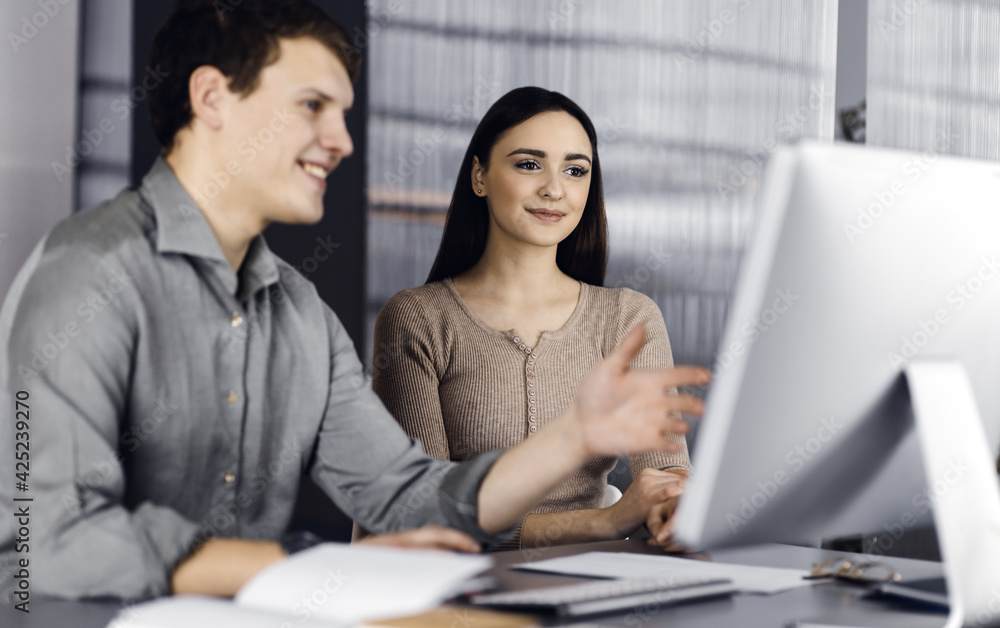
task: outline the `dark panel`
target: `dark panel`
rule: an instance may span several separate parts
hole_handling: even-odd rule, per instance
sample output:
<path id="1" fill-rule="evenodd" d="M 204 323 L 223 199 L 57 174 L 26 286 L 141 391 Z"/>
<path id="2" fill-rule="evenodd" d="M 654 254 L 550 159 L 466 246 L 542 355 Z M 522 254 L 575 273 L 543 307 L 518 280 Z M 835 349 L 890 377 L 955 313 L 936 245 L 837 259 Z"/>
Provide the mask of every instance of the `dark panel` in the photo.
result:
<path id="1" fill-rule="evenodd" d="M 313 226 L 272 225 L 266 232 L 267 243 L 275 253 L 296 267 L 315 284 L 320 295 L 338 315 L 358 348 L 363 347 L 366 225 L 364 192 L 366 152 L 367 73 L 363 63 L 361 74 L 355 84 L 355 103 L 347 121 L 356 152 L 329 177 L 324 220 Z M 293 527 L 312 530 L 333 541 L 350 539 L 350 522 L 309 479 L 301 488 Z M 173 6 L 173 0 L 135 0 L 134 5 L 134 46 L 133 77 L 143 77 L 149 49 L 158 27 L 168 16 Z M 148 111 L 144 105 L 136 108 L 134 117 L 131 178 L 133 185 L 139 182 L 159 154 L 159 147 L 150 128 Z M 349 33 L 362 32 L 366 25 L 364 0 L 316 0 L 318 4 L 342 24 Z M 313 254 L 320 247 L 320 257 L 330 256 L 322 262 Z"/>

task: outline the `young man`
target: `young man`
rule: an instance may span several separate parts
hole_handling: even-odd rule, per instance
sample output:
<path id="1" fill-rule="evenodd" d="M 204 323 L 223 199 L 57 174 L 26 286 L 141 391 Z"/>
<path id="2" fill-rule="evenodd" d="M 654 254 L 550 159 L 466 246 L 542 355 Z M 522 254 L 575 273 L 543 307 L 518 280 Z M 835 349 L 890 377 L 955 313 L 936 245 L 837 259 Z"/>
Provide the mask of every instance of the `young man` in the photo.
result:
<path id="1" fill-rule="evenodd" d="M 431 460 L 398 427 L 372 392 L 346 332 L 309 282 L 269 252 L 260 232 L 271 222 L 312 224 L 322 217 L 326 175 L 353 151 L 343 116 L 351 108 L 358 55 L 340 28 L 308 0 L 246 0 L 233 10 L 219 12 L 208 2 L 183 2 L 154 41 L 150 65 L 167 77 L 150 95 L 153 127 L 165 151 L 136 190 L 126 190 L 111 202 L 71 217 L 45 237 L 21 271 L 0 312 L 2 403 L 25 412 L 13 432 L 6 428 L 0 465 L 12 470 L 17 442 L 30 443 L 30 472 L 23 492 L 11 496 L 13 482 L 0 482 L 3 506 L 24 506 L 31 540 L 5 526 L 0 541 L 8 568 L 29 559 L 32 593 L 74 598 L 103 597 L 139 598 L 177 592 L 231 595 L 253 574 L 286 554 L 281 545 L 301 476 L 307 471 L 337 505 L 369 530 L 382 533 L 439 525 L 373 539 L 389 543 L 474 550 L 500 536 L 549 491 L 592 456 L 672 447 L 663 434 L 685 430 L 677 412 L 701 413 L 698 399 L 665 393 L 667 387 L 706 383 L 709 375 L 698 368 L 636 374 L 626 368 L 643 340 L 639 330 L 591 374 L 572 408 L 520 446 L 457 464 Z"/>

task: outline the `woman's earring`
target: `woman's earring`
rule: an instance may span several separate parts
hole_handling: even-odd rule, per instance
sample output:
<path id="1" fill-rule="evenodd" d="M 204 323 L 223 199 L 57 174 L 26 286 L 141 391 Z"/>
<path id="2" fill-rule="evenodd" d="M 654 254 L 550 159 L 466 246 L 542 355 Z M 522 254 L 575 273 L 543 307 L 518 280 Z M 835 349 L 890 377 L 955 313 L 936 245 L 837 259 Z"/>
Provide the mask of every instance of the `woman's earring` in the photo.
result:
<path id="1" fill-rule="evenodd" d="M 482 189 L 478 189 L 477 192 L 477 194 L 482 194 Z"/>

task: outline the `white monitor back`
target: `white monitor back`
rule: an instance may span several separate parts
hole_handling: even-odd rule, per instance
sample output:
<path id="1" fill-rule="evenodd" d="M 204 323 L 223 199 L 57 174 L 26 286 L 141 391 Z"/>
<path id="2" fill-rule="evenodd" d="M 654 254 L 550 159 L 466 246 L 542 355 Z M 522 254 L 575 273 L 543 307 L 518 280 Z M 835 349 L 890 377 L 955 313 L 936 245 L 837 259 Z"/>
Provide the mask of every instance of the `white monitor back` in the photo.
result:
<path id="1" fill-rule="evenodd" d="M 904 530 L 931 522 L 932 501 L 947 485 L 927 486 L 901 368 L 910 357 L 956 357 L 966 366 L 993 456 L 1000 441 L 1000 164 L 835 144 L 804 143 L 781 149 L 768 165 L 759 229 L 741 274 L 693 458 L 694 472 L 678 512 L 676 534 L 684 543 L 706 548 L 763 541 L 814 541 L 827 536 Z M 963 474 L 962 460 L 955 460 L 955 481 Z"/>

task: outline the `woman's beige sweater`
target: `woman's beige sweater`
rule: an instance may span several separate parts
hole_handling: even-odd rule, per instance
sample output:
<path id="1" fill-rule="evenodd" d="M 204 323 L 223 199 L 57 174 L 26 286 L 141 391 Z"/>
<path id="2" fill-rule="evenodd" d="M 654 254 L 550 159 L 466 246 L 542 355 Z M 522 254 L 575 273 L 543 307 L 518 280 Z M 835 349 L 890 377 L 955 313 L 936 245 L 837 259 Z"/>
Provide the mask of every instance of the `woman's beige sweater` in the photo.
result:
<path id="1" fill-rule="evenodd" d="M 553 420 L 571 403 L 585 374 L 614 349 L 636 324 L 646 324 L 646 342 L 631 366 L 640 370 L 672 367 L 671 349 L 662 316 L 652 299 L 629 289 L 612 289 L 583 284 L 576 309 L 561 329 L 543 332 L 536 347 L 528 347 L 512 330 L 500 331 L 487 326 L 472 312 L 449 279 L 398 292 L 382 308 L 375 326 L 372 387 L 409 435 L 421 441 L 427 454 L 441 459 L 462 461 L 495 449 L 513 446 Z M 601 507 L 609 471 L 615 466 L 614 457 L 594 458 L 558 487 L 533 512 L 542 513 Z M 633 478 L 642 468 L 689 468 L 689 459 L 684 437 L 675 437 L 684 449 L 674 454 L 649 453 L 630 457 Z"/>

